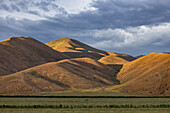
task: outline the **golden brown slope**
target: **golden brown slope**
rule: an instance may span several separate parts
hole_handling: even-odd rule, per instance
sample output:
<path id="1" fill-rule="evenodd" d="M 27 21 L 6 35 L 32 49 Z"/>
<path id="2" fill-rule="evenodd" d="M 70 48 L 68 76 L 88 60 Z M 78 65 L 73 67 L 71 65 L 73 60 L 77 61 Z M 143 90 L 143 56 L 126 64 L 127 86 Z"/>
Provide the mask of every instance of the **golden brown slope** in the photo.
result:
<path id="1" fill-rule="evenodd" d="M 105 56 L 98 60 L 100 62 L 107 65 L 112 64 L 124 64 L 129 62 L 130 61 L 134 60 L 134 57 L 133 57 L 129 55 L 116 53 L 110 52 L 107 53 L 110 55 L 106 56 Z"/>
<path id="2" fill-rule="evenodd" d="M 31 94 L 47 92 L 64 91 L 74 89 L 86 89 L 99 87 L 103 86 L 119 84 L 119 82 L 115 77 L 115 72 L 113 69 L 106 66 L 105 65 L 94 60 L 89 58 L 74 58 L 76 59 L 72 59 L 62 60 L 57 62 L 53 62 L 44 64 L 31 68 L 25 70 L 20 72 L 5 76 L 1 76 L 0 79 L 0 94 L 8 94 L 12 95 L 27 94 L 25 95 Z"/>
<path id="3" fill-rule="evenodd" d="M 151 54 L 144 56 L 136 60 L 131 62 L 124 65 L 120 72 L 121 73 L 118 73 L 117 77 L 123 85 L 119 88 L 121 88 L 121 92 L 137 94 L 148 94 L 161 95 L 159 94 L 166 95 L 170 95 L 170 54 L 162 53 L 151 53 Z"/>
<path id="4" fill-rule="evenodd" d="M 60 52 L 62 52 L 67 55 L 73 58 L 79 58 L 86 57 L 98 59 L 102 57 L 103 56 L 108 55 L 108 53 L 104 51 L 96 49 L 85 44 L 76 40 L 64 37 L 64 38 L 57 39 L 48 43 L 45 44 Z"/>
<path id="5" fill-rule="evenodd" d="M 83 44 L 83 43 L 73 39 L 67 38 L 63 37 L 65 38 L 62 38 L 52 41 L 48 43 L 45 43 L 49 46 L 58 51 L 62 52 L 67 55 L 73 58 L 78 58 L 87 57 L 99 60 L 99 62 L 106 64 L 123 64 L 128 62 L 134 60 L 134 57 L 124 54 L 115 53 L 107 52 L 100 50 L 96 49 L 85 44 Z"/>
<path id="6" fill-rule="evenodd" d="M 24 69 L 25 69 L 38 65 L 49 62 L 53 61 L 57 61 L 63 59 L 68 58 L 67 56 L 62 54 L 62 53 L 56 51 L 42 43 L 30 37 L 12 37 L 2 42 L 0 42 L 0 76 L 5 75 L 6 75 L 20 71 Z"/>

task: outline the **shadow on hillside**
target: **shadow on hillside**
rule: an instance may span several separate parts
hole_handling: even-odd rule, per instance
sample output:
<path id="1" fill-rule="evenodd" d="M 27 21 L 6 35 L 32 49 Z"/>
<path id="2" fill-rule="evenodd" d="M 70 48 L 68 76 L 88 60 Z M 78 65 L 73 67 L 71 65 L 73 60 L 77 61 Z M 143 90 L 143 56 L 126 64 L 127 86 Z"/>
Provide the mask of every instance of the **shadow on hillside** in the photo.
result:
<path id="1" fill-rule="evenodd" d="M 107 83 L 103 80 L 101 79 L 105 79 L 111 81 L 115 84 L 119 84 L 119 82 L 116 78 L 115 80 L 114 74 L 115 76 L 114 71 L 109 73 L 108 71 L 112 71 L 110 70 L 104 69 L 100 67 L 90 63 L 79 61 L 72 61 L 78 64 L 75 64 L 67 62 L 63 62 L 59 64 L 62 67 L 75 74 L 76 75 L 77 75 L 84 78 L 84 79 L 88 79 L 88 80 L 97 82 L 101 83 L 105 85 L 109 85 L 111 84 Z M 94 75 L 98 76 L 97 78 L 95 77 L 94 76 Z M 109 75 L 110 76 L 105 76 L 105 75 Z M 81 65 L 76 65 L 79 64 Z"/>
<path id="2" fill-rule="evenodd" d="M 74 48 L 72 49 L 79 48 L 83 48 L 87 51 L 92 51 L 100 53 L 107 55 L 110 55 L 108 53 L 102 50 L 97 49 L 92 47 L 88 45 L 73 39 L 71 39 L 72 41 L 73 42 L 77 45 L 74 45 L 70 43 L 69 44 Z"/>
<path id="3" fill-rule="evenodd" d="M 137 58 L 135 58 L 131 56 L 122 56 L 118 55 L 118 57 L 122 58 L 128 61 L 132 61 L 136 59 Z"/>
<path id="4" fill-rule="evenodd" d="M 70 88 L 70 86 L 61 82 L 57 81 L 58 80 L 54 80 L 48 77 L 49 76 L 44 76 L 42 75 L 37 73 L 36 71 L 31 71 L 33 72 L 29 72 L 27 73 L 35 77 L 43 79 L 51 83 L 62 87 L 69 88 Z"/>
<path id="5" fill-rule="evenodd" d="M 118 72 L 120 71 L 123 66 L 123 64 L 108 64 L 105 66 L 108 66 L 114 69 Z"/>
<path id="6" fill-rule="evenodd" d="M 98 60 L 104 56 L 97 53 L 92 53 L 85 51 L 81 51 L 83 52 L 63 52 L 63 54 L 64 54 L 71 57 L 72 58 L 79 58 L 88 57 L 93 59 L 97 59 Z"/>
<path id="7" fill-rule="evenodd" d="M 108 66 L 114 69 L 115 70 L 116 70 L 115 76 L 118 81 L 120 82 L 117 78 L 117 74 L 119 73 L 123 66 L 123 64 L 109 64 L 106 66 Z"/>

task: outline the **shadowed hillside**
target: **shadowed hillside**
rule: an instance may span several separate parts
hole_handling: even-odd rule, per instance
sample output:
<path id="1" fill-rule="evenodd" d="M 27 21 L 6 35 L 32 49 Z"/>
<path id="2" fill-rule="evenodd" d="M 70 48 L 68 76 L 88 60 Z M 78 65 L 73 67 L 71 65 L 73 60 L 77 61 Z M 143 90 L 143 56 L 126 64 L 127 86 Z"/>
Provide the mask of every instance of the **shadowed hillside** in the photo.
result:
<path id="1" fill-rule="evenodd" d="M 117 76 L 121 83 L 122 84 L 120 88 L 121 92 L 127 93 L 138 94 L 143 94 L 166 95 L 170 95 L 170 54 L 164 53 L 151 53 L 151 54 L 144 56 L 138 59 L 128 63 L 124 65 L 120 72 Z"/>
<path id="2" fill-rule="evenodd" d="M 62 60 L 57 62 L 53 62 L 44 64 L 16 73 L 13 74 L 0 77 L 0 94 L 9 94 L 13 95 L 26 94 L 31 94 L 47 92 L 65 91 L 75 89 L 87 89 L 105 86 L 119 84 L 119 83 L 118 79 L 117 81 L 115 75 L 116 71 L 109 67 L 105 66 L 105 65 L 94 60 L 89 58 L 75 58 L 77 59 L 72 59 Z"/>
<path id="3" fill-rule="evenodd" d="M 24 69 L 25 69 L 38 65 L 49 62 L 56 61 L 67 58 L 69 57 L 61 53 L 56 51 L 42 43 L 30 37 L 12 37 L 2 42 L 0 42 L 0 76 L 5 75 L 6 75 L 20 71 Z"/>

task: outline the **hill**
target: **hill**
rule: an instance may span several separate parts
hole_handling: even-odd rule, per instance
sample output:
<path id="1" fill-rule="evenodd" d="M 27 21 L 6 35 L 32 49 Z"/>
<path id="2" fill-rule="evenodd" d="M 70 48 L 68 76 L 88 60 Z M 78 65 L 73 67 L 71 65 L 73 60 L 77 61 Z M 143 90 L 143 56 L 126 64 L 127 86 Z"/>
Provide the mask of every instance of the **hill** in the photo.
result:
<path id="1" fill-rule="evenodd" d="M 119 82 L 116 78 L 115 73 L 116 75 L 116 71 L 109 67 L 101 63 L 90 58 L 76 58 L 74 59 L 69 59 L 63 60 L 56 62 L 52 62 L 33 67 L 13 74 L 0 77 L 0 94 L 19 95 L 24 95 L 42 93 L 46 92 L 67 91 L 71 91 L 77 89 L 87 89 L 106 86 L 119 84 Z"/>
<path id="2" fill-rule="evenodd" d="M 115 53 L 107 52 L 97 49 L 94 48 L 83 43 L 76 40 L 64 37 L 64 38 L 57 39 L 48 43 L 45 44 L 60 52 L 62 52 L 67 55 L 71 57 L 72 58 L 79 58 L 86 57 L 98 60 L 100 62 L 106 64 L 122 64 L 126 63 L 135 59 L 134 57 L 124 54 Z"/>
<path id="3" fill-rule="evenodd" d="M 136 58 L 129 55 L 104 51 L 96 49 L 74 39 L 64 38 L 58 39 L 48 43 L 46 45 L 30 37 L 12 37 L 4 41 L 0 42 L 0 94 L 19 95 L 37 94 L 64 91 L 86 91 L 83 89 L 91 89 L 88 91 L 112 90 L 117 91 L 121 93 L 149 95 L 170 95 L 170 54 L 166 53 L 152 53 L 148 55 L 137 57 L 135 57 L 139 59 L 133 60 Z"/>
<path id="4" fill-rule="evenodd" d="M 129 62 L 130 61 L 134 60 L 135 58 L 129 55 L 123 54 L 118 53 L 108 52 L 108 55 L 101 58 L 102 59 L 97 60 L 102 63 L 107 65 L 114 64 L 124 64 Z"/>
<path id="5" fill-rule="evenodd" d="M 138 59 L 128 63 L 124 65 L 120 72 L 118 73 L 117 77 L 120 81 L 122 85 L 118 88 L 121 92 L 128 93 L 136 94 L 155 95 L 170 95 L 170 54 L 164 53 L 151 53 L 151 54 L 141 57 Z"/>
<path id="6" fill-rule="evenodd" d="M 48 43 L 45 44 L 60 52 L 62 52 L 67 55 L 73 58 L 78 58 L 87 57 L 95 59 L 98 59 L 102 57 L 103 56 L 108 55 L 108 53 L 104 51 L 96 49 L 85 44 L 76 40 L 64 37 L 64 38 L 57 39 Z"/>
<path id="7" fill-rule="evenodd" d="M 6 75 L 20 71 L 31 67 L 49 62 L 56 61 L 67 58 L 69 57 L 61 53 L 57 51 L 56 51 L 42 43 L 30 37 L 10 37 L 10 38 L 4 41 L 0 42 L 0 76 L 5 75 Z"/>

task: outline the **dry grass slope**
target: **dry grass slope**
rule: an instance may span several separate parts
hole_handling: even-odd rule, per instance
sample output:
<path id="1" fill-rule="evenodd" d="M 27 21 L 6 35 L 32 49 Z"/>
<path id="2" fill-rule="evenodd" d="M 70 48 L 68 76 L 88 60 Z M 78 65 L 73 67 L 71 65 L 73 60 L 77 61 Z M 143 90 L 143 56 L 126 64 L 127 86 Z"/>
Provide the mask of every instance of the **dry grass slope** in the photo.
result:
<path id="1" fill-rule="evenodd" d="M 110 55 L 100 58 L 102 59 L 97 60 L 100 62 L 107 65 L 114 64 L 124 64 L 129 62 L 130 61 L 134 60 L 134 57 L 133 57 L 129 55 L 116 53 L 110 52 L 107 53 Z"/>
<path id="2" fill-rule="evenodd" d="M 0 42 L 0 76 L 5 75 L 6 75 L 20 71 L 31 67 L 49 62 L 56 61 L 67 58 L 69 57 L 65 55 L 62 55 L 64 54 L 57 51 L 56 51 L 42 43 L 30 37 L 12 37 L 2 42 Z"/>
<path id="3" fill-rule="evenodd" d="M 116 71 L 109 67 L 108 67 L 101 63 L 92 59 L 88 58 L 77 58 L 73 59 L 61 60 L 62 61 L 48 63 L 31 68 L 25 70 L 17 73 L 0 77 L 0 94 L 19 95 L 24 95 L 42 93 L 47 92 L 66 91 L 74 89 L 87 89 L 105 86 L 119 84 L 119 82 L 115 77 L 115 73 Z"/>
<path id="4" fill-rule="evenodd" d="M 30 37 L 12 37 L 0 43 L 0 94 L 19 95 L 37 94 L 42 93 L 70 91 L 85 91 L 85 89 L 91 91 L 99 89 L 99 90 L 108 87 L 104 90 L 108 90 L 112 89 L 121 93 L 139 94 L 152 95 L 170 95 L 170 54 L 166 53 L 153 53 L 139 58 L 135 60 L 135 58 L 131 56 L 124 54 L 114 53 L 102 51 L 89 46 L 73 39 L 65 38 L 58 39 L 48 43 L 46 45 Z"/>
<path id="5" fill-rule="evenodd" d="M 67 38 L 63 37 L 65 38 L 62 38 L 52 41 L 48 43 L 45 43 L 49 46 L 58 51 L 62 52 L 67 55 L 73 58 L 78 58 L 87 57 L 95 59 L 102 63 L 107 64 L 122 64 L 126 63 L 135 59 L 134 57 L 124 54 L 115 53 L 107 52 L 100 50 L 96 49 L 85 44 L 83 44 L 83 43 L 73 39 Z"/>
<path id="6" fill-rule="evenodd" d="M 95 59 L 98 59 L 102 57 L 103 56 L 109 55 L 108 54 L 108 53 L 104 51 L 96 49 L 85 44 L 76 40 L 64 37 L 64 38 L 57 39 L 48 43 L 45 44 L 60 52 L 62 52 L 67 55 L 73 58 L 78 58 L 87 57 Z"/>
<path id="7" fill-rule="evenodd" d="M 120 81 L 122 85 L 118 88 L 122 91 L 121 92 L 127 93 L 140 94 L 144 94 L 149 95 L 147 94 L 154 95 L 170 95 L 170 54 L 164 53 L 151 53 L 151 54 L 144 56 L 138 59 L 124 65 L 117 77 Z"/>

